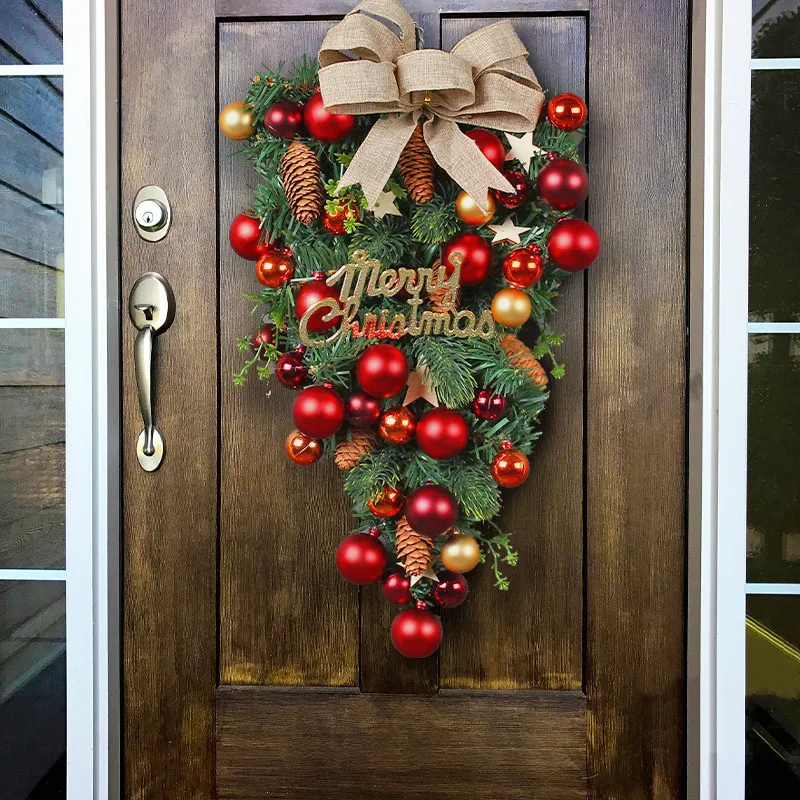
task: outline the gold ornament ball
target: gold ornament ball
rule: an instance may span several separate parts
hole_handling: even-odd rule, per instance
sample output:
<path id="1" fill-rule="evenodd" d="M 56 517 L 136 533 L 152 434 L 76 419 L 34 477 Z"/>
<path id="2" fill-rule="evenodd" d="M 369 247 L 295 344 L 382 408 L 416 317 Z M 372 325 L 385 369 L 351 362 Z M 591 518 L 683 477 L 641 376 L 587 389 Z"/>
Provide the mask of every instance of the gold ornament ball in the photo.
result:
<path id="1" fill-rule="evenodd" d="M 497 292 L 492 301 L 491 312 L 495 321 L 506 327 L 518 327 L 524 324 L 531 315 L 532 309 L 530 298 L 525 292 L 514 288 L 504 288 Z"/>
<path id="2" fill-rule="evenodd" d="M 250 111 L 246 109 L 245 104 L 240 101 L 236 101 L 229 104 L 222 109 L 219 118 L 219 125 L 222 133 L 232 140 L 243 140 L 252 136 L 255 132 L 252 115 Z"/>
<path id="3" fill-rule="evenodd" d="M 487 196 L 486 206 L 487 210 L 484 214 L 474 199 L 465 191 L 461 191 L 457 197 L 455 203 L 456 212 L 461 221 L 469 225 L 477 226 L 490 222 L 494 216 L 496 207 L 494 198 L 490 195 Z"/>
<path id="4" fill-rule="evenodd" d="M 453 533 L 442 546 L 440 552 L 440 558 L 445 568 L 453 572 L 464 573 L 473 569 L 480 562 L 480 547 L 474 538 L 465 534 Z"/>

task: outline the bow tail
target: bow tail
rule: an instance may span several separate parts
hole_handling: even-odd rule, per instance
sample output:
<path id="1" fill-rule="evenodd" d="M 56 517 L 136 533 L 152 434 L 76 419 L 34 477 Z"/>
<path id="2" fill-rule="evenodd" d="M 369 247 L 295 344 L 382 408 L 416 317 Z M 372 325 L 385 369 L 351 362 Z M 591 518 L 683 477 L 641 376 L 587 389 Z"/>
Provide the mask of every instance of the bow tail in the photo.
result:
<path id="1" fill-rule="evenodd" d="M 359 183 L 368 202 L 368 208 L 373 210 L 378 198 L 390 177 L 404 147 L 416 127 L 416 111 L 390 115 L 377 120 L 357 151 L 339 183 L 340 188 Z"/>
<path id="2" fill-rule="evenodd" d="M 424 137 L 436 162 L 449 174 L 452 179 L 474 199 L 482 211 L 486 211 L 490 187 L 505 192 L 513 192 L 513 187 L 509 182 L 486 158 L 472 139 L 465 135 L 454 121 L 435 116 L 423 124 Z"/>

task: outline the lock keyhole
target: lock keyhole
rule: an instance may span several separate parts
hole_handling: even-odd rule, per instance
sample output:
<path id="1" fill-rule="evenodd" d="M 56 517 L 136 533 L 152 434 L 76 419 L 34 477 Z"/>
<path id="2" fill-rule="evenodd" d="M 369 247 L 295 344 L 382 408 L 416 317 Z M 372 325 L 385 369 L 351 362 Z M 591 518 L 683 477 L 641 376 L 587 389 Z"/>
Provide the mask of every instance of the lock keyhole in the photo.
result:
<path id="1" fill-rule="evenodd" d="M 169 204 L 163 190 L 155 186 L 151 186 L 142 188 L 137 195 L 133 209 L 133 221 L 139 235 L 148 241 L 155 242 L 163 238 L 169 229 L 171 213 L 169 208 Z"/>

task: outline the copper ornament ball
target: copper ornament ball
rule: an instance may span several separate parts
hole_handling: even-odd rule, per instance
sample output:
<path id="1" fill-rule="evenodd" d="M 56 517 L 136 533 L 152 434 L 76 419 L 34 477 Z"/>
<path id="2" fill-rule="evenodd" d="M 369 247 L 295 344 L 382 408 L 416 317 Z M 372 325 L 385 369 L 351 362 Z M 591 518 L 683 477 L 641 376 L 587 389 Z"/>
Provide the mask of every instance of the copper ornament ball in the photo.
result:
<path id="1" fill-rule="evenodd" d="M 505 441 L 501 444 L 501 448 L 491 464 L 491 471 L 494 479 L 502 488 L 516 488 L 526 480 L 530 471 L 529 461 L 523 453 L 515 449 L 510 442 Z"/>
<path id="2" fill-rule="evenodd" d="M 266 254 L 260 257 L 256 263 L 255 268 L 256 279 L 263 285 L 275 289 L 279 288 L 292 278 L 294 270 L 294 263 L 284 252 L 276 250 L 269 250 Z"/>
<path id="3" fill-rule="evenodd" d="M 319 460 L 323 453 L 323 442 L 303 434 L 300 430 L 294 430 L 288 434 L 285 443 L 285 451 L 290 460 L 294 463 L 303 466 L 307 466 L 312 464 Z"/>
<path id="4" fill-rule="evenodd" d="M 528 288 L 539 281 L 543 273 L 543 262 L 540 254 L 529 248 L 518 248 L 508 253 L 503 262 L 503 273 L 508 283 L 513 287 L 519 289 Z"/>
<path id="5" fill-rule="evenodd" d="M 416 420 L 412 412 L 406 407 L 398 407 L 384 412 L 380 419 L 378 430 L 379 434 L 384 440 L 396 445 L 407 444 L 414 436 L 416 428 Z"/>
<path id="6" fill-rule="evenodd" d="M 549 102 L 547 108 L 547 118 L 558 129 L 564 131 L 575 131 L 583 125 L 587 117 L 587 108 L 585 102 L 575 94 L 569 93 L 562 93 L 552 98 Z"/>
<path id="7" fill-rule="evenodd" d="M 368 501 L 368 510 L 377 517 L 388 518 L 396 516 L 402 511 L 404 505 L 405 499 L 400 491 L 392 487 L 384 486 L 380 493 Z"/>

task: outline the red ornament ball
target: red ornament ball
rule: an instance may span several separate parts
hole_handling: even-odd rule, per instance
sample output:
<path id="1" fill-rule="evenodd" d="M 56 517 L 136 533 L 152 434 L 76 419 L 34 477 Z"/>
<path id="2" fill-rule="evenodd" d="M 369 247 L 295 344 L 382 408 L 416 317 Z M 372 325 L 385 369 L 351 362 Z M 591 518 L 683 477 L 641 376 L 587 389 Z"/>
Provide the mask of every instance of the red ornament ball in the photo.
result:
<path id="1" fill-rule="evenodd" d="M 441 535 L 454 526 L 458 518 L 458 505 L 454 496 L 447 490 L 434 484 L 430 483 L 417 488 L 408 495 L 405 508 L 406 518 L 413 529 L 423 535 L 434 538 Z"/>
<path id="2" fill-rule="evenodd" d="M 276 340 L 276 328 L 274 324 L 270 323 L 264 323 L 251 335 L 250 342 L 251 348 L 255 353 L 260 349 L 262 345 L 274 345 Z"/>
<path id="3" fill-rule="evenodd" d="M 386 411 L 382 414 L 378 428 L 379 435 L 387 442 L 397 445 L 403 445 L 410 441 L 414 436 L 416 425 L 416 420 L 412 412 L 407 407 L 401 406 Z"/>
<path id="4" fill-rule="evenodd" d="M 308 369 L 304 362 L 301 354 L 296 352 L 282 354 L 276 363 L 275 372 L 278 379 L 281 383 L 291 389 L 296 390 L 301 388 L 307 384 L 309 379 L 309 374 Z"/>
<path id="5" fill-rule="evenodd" d="M 294 267 L 294 263 L 286 253 L 278 250 L 270 249 L 267 253 L 259 258 L 255 266 L 255 272 L 257 279 L 261 284 L 270 288 L 279 288 L 292 278 Z"/>
<path id="6" fill-rule="evenodd" d="M 492 189 L 492 193 L 497 203 L 509 209 L 515 209 L 527 202 L 530 196 L 530 185 L 525 174 L 517 170 L 507 170 L 503 174 L 506 179 L 512 184 L 513 191 L 509 193 L 500 191 L 496 189 Z"/>
<path id="7" fill-rule="evenodd" d="M 462 574 L 446 570 L 439 573 L 437 583 L 433 592 L 433 596 L 437 603 L 443 607 L 448 608 L 454 608 L 461 604 L 466 598 L 469 590 L 467 581 Z"/>
<path id="8" fill-rule="evenodd" d="M 347 232 L 345 226 L 345 221 L 349 219 L 358 222 L 360 218 L 360 213 L 357 207 L 352 205 L 340 205 L 338 209 L 333 215 L 326 211 L 324 213 L 322 219 L 323 226 L 333 235 L 343 235 Z"/>
<path id="9" fill-rule="evenodd" d="M 505 415 L 507 410 L 507 400 L 505 396 L 495 393 L 489 389 L 482 389 L 477 394 L 472 404 L 472 409 L 476 416 L 480 419 L 488 421 L 496 421 Z"/>
<path id="10" fill-rule="evenodd" d="M 317 93 L 310 98 L 305 105 L 303 118 L 307 130 L 310 135 L 321 141 L 330 142 L 340 141 L 350 133 L 356 124 L 355 116 L 347 114 L 336 114 L 328 112 L 325 108 L 321 94 Z"/>
<path id="11" fill-rule="evenodd" d="M 498 171 L 502 171 L 505 161 L 506 151 L 500 139 L 494 134 L 489 131 L 482 129 L 474 129 L 466 132 L 466 136 L 474 141 L 482 153 Z"/>
<path id="12" fill-rule="evenodd" d="M 352 583 L 362 585 L 371 583 L 381 577 L 387 565 L 387 557 L 385 549 L 378 539 L 379 529 L 370 529 L 369 533 L 356 532 L 345 538 L 337 548 L 336 557 L 336 565 L 339 572 L 346 580 Z"/>
<path id="13" fill-rule="evenodd" d="M 558 158 L 545 164 L 541 170 L 537 179 L 537 189 L 539 194 L 544 202 L 556 209 L 562 211 L 570 210 L 581 204 L 588 197 L 589 187 L 589 176 L 583 165 L 570 159 Z"/>
<path id="14" fill-rule="evenodd" d="M 333 388 L 325 385 L 304 388 L 295 399 L 292 410 L 295 426 L 306 435 L 319 439 L 325 439 L 335 434 L 344 422 L 345 412 L 345 405 L 343 400 Z"/>
<path id="15" fill-rule="evenodd" d="M 374 397 L 387 398 L 399 393 L 406 385 L 409 373 L 408 361 L 402 351 L 394 345 L 386 344 L 371 345 L 359 358 L 356 367 L 356 376 L 358 383 L 363 390 Z"/>
<path id="16" fill-rule="evenodd" d="M 424 658 L 433 654 L 440 646 L 443 636 L 443 628 L 439 617 L 430 611 L 421 603 L 422 607 L 416 607 L 403 610 L 394 619 L 391 628 L 391 640 L 396 650 L 402 655 L 409 658 Z"/>
<path id="17" fill-rule="evenodd" d="M 352 425 L 359 428 L 366 428 L 376 423 L 380 417 L 381 413 L 381 404 L 376 398 L 362 391 L 357 391 L 349 396 L 346 401 L 346 417 L 348 422 Z"/>
<path id="18" fill-rule="evenodd" d="M 276 102 L 269 106 L 264 115 L 264 123 L 267 130 L 276 137 L 290 139 L 301 131 L 303 124 L 303 104 L 284 100 Z"/>
<path id="19" fill-rule="evenodd" d="M 255 262 L 270 250 L 269 245 L 261 240 L 262 231 L 258 220 L 246 214 L 242 213 L 235 217 L 230 226 L 229 233 L 229 239 L 232 249 L 241 257 Z"/>
<path id="20" fill-rule="evenodd" d="M 381 590 L 384 597 L 387 601 L 400 605 L 404 605 L 412 600 L 412 596 L 410 590 L 410 579 L 405 574 L 402 569 L 395 568 L 384 575 L 381 584 Z"/>
<path id="21" fill-rule="evenodd" d="M 600 239 L 594 228 L 588 223 L 579 219 L 565 219 L 556 223 L 548 237 L 547 246 L 550 259 L 561 269 L 571 272 L 583 270 L 592 264 L 599 254 L 600 246 Z"/>
<path id="22" fill-rule="evenodd" d="M 338 289 L 327 285 L 324 273 L 314 273 L 314 280 L 303 285 L 297 293 L 295 300 L 295 312 L 298 322 L 302 319 L 307 310 L 319 302 L 324 300 L 333 299 L 337 301 L 337 305 L 341 308 Z M 326 322 L 322 319 L 331 312 L 331 308 L 326 306 L 319 309 L 310 315 L 306 325 L 310 332 L 323 332 L 337 325 L 338 317 Z"/>
<path id="23" fill-rule="evenodd" d="M 469 427 L 463 416 L 455 410 L 441 407 L 431 409 L 421 418 L 416 428 L 416 441 L 424 453 L 435 459 L 447 459 L 459 454 L 466 446 L 469 440 Z"/>
<path id="24" fill-rule="evenodd" d="M 557 128 L 563 131 L 575 131 L 583 125 L 587 117 L 587 108 L 585 102 L 575 94 L 563 93 L 553 97 L 549 102 L 547 108 L 547 118 Z"/>
<path id="25" fill-rule="evenodd" d="M 460 280 L 460 286 L 469 286 L 479 284 L 487 278 L 493 268 L 493 252 L 490 243 L 480 235 L 475 233 L 466 232 L 458 235 L 444 245 L 441 252 L 442 263 L 446 266 L 448 276 L 452 274 L 454 263 L 460 259 L 461 263 Z"/>
<path id="26" fill-rule="evenodd" d="M 503 261 L 503 272 L 507 281 L 511 286 L 521 289 L 528 288 L 538 282 L 543 273 L 543 262 L 540 254 L 530 248 L 518 248 L 510 252 Z"/>
<path id="27" fill-rule="evenodd" d="M 384 485 L 377 495 L 373 497 L 368 501 L 367 506 L 369 511 L 376 516 L 382 518 L 390 518 L 398 515 L 402 510 L 404 505 L 405 499 L 401 492 L 395 488 Z"/>
<path id="28" fill-rule="evenodd" d="M 510 441 L 503 441 L 501 445 L 501 449 L 492 461 L 491 468 L 492 476 L 499 485 L 504 488 L 515 488 L 523 483 L 528 477 L 530 470 L 529 461 L 523 453 L 515 449 Z"/>

